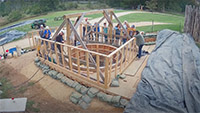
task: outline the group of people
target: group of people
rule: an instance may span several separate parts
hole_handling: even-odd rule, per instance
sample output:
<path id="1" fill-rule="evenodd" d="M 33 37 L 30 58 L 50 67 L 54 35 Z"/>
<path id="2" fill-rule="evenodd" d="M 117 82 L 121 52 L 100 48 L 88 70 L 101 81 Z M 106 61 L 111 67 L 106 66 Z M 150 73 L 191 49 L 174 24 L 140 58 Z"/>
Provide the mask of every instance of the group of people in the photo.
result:
<path id="1" fill-rule="evenodd" d="M 141 34 L 137 29 L 136 31 L 136 26 L 134 25 L 130 26 L 127 21 L 124 21 L 123 26 L 126 30 L 128 34 L 131 38 L 134 37 L 136 38 L 136 44 L 138 47 L 139 48 L 138 53 L 138 58 L 141 58 L 142 48 L 144 45 L 144 39 L 142 31 Z M 87 17 L 84 24 L 88 24 L 87 25 L 85 28 L 85 25 L 83 28 L 83 36 L 85 36 L 87 32 L 88 33 L 91 29 L 92 27 L 94 30 L 94 32 L 100 32 L 100 28 L 98 24 L 99 23 L 95 23 L 93 27 L 90 23 L 89 24 Z M 115 39 L 115 43 L 114 41 L 114 37 L 112 37 L 112 43 L 119 44 L 120 37 L 119 37 L 121 33 L 122 26 L 119 25 L 121 24 L 117 24 L 114 28 L 114 31 L 111 31 L 116 34 Z M 106 44 L 107 42 L 108 44 L 108 35 L 107 37 L 108 32 L 108 28 L 107 23 L 104 23 L 103 26 L 103 31 L 104 35 L 103 36 Z M 123 44 L 126 43 L 127 39 L 128 38 L 122 38 L 122 42 Z M 89 34 L 89 40 L 91 40 L 91 35 L 93 41 L 93 37 L 94 36 Z M 123 35 L 126 36 L 126 34 L 124 30 L 122 30 Z M 95 37 L 99 39 L 99 34 L 95 35 L 98 37 Z M 87 29 L 87 31 L 86 31 L 86 27 L 88 28 Z"/>
<path id="2" fill-rule="evenodd" d="M 48 26 L 45 27 L 45 29 L 43 25 L 41 25 L 40 28 L 39 34 L 41 38 L 47 39 L 50 40 L 51 34 L 51 32 Z M 64 32 L 65 31 L 61 31 L 58 35 L 58 37 L 57 35 L 55 41 L 57 42 L 64 43 L 64 38 L 63 40 Z M 59 52 L 61 52 L 61 48 L 59 44 L 57 44 L 57 49 L 58 47 Z M 48 45 L 48 42 L 46 42 L 46 45 Z M 43 41 L 40 43 L 43 44 Z"/>
<path id="3" fill-rule="evenodd" d="M 129 26 L 128 22 L 126 21 L 124 21 L 123 26 L 127 31 L 128 35 L 131 37 L 135 37 L 136 39 L 136 45 L 137 45 L 139 49 L 138 54 L 138 58 L 142 57 L 141 56 L 142 50 L 142 48 L 144 44 L 144 39 L 142 33 L 141 34 L 138 30 L 137 32 L 135 25 Z M 40 28 L 39 34 L 41 38 L 49 39 L 50 41 L 51 32 L 48 26 L 47 25 L 44 29 L 43 25 L 41 25 Z M 87 35 L 86 34 L 86 28 L 87 26 L 87 34 L 91 29 L 91 24 L 86 20 L 88 20 L 86 17 L 85 21 L 85 25 L 86 24 L 88 25 L 83 27 L 83 36 Z M 108 36 L 104 34 L 108 34 L 108 27 L 106 23 L 103 24 L 103 28 L 105 43 L 108 43 Z M 55 41 L 57 42 L 64 43 L 64 38 L 63 40 L 64 33 L 62 30 L 56 37 Z M 121 33 L 121 28 L 120 24 L 118 24 L 114 27 L 115 33 L 115 35 L 120 35 Z M 97 22 L 96 24 L 95 22 L 94 27 L 94 32 L 100 32 L 100 28 Z M 116 36 L 116 42 L 114 43 L 119 43 L 120 36 Z M 123 44 L 126 43 L 127 39 L 128 38 L 123 38 L 122 40 Z M 57 49 L 58 47 L 59 52 L 61 52 L 61 48 L 59 44 L 57 44 Z M 126 36 L 126 35 L 125 31 L 122 31 L 123 35 Z M 96 34 L 97 38 L 99 38 L 99 34 Z M 114 37 L 112 37 L 112 42 L 114 42 Z M 91 37 L 89 34 L 89 39 L 91 39 Z M 46 44 L 48 45 L 47 42 Z M 93 36 L 92 37 L 93 39 Z M 42 43 L 43 45 L 43 42 Z"/>

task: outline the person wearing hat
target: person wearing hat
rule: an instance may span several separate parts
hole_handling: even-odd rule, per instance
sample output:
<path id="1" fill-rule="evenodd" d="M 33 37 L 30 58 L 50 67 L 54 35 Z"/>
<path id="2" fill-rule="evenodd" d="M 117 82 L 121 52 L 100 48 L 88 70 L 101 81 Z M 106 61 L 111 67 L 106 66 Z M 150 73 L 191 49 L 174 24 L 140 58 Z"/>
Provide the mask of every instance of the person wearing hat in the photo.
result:
<path id="1" fill-rule="evenodd" d="M 42 38 L 49 39 L 50 39 L 51 31 L 50 31 L 48 26 L 46 26 L 45 29 L 44 33 Z"/>
<path id="2" fill-rule="evenodd" d="M 40 29 L 39 34 L 41 38 L 43 38 L 44 30 L 44 26 L 42 25 L 40 25 Z"/>
<path id="3" fill-rule="evenodd" d="M 64 35 L 64 31 L 61 31 L 57 37 L 56 35 L 56 42 L 64 43 L 63 37 Z M 59 44 L 57 44 L 57 47 L 60 53 L 61 53 L 61 48 Z"/>

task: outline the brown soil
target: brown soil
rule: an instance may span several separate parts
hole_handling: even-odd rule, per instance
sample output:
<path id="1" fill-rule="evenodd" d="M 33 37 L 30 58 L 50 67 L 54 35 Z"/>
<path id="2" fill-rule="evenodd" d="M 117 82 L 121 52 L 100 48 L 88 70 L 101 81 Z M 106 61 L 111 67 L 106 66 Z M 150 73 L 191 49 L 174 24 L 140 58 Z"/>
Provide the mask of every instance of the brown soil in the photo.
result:
<path id="1" fill-rule="evenodd" d="M 30 101 L 34 101 L 35 102 L 34 107 L 38 108 L 41 112 L 81 112 L 86 113 L 84 112 L 91 113 L 97 112 L 102 113 L 120 113 L 124 110 L 120 108 L 116 108 L 104 102 L 102 102 L 95 98 L 91 103 L 90 107 L 86 110 L 84 110 L 77 105 L 72 104 L 69 99 L 70 94 L 75 90 L 63 84 L 59 81 L 53 79 L 48 76 L 42 74 L 41 70 L 28 82 L 34 82 L 38 81 L 38 82 L 33 85 L 29 86 L 24 92 L 17 93 L 13 93 L 10 97 L 27 97 L 29 102 Z M 22 83 L 32 76 L 37 70 L 38 69 L 35 65 L 33 61 L 35 57 L 35 52 L 31 52 L 26 54 L 25 54 L 17 58 L 8 59 L 5 61 L 1 61 L 0 64 L 0 78 L 4 77 L 8 78 L 13 85 L 14 86 L 16 86 Z M 26 112 L 34 112 L 30 109 L 27 109 Z M 23 86 L 28 84 L 28 83 L 23 85 Z M 17 91 L 19 91 L 19 87 Z M 37 80 L 41 79 L 40 81 Z"/>

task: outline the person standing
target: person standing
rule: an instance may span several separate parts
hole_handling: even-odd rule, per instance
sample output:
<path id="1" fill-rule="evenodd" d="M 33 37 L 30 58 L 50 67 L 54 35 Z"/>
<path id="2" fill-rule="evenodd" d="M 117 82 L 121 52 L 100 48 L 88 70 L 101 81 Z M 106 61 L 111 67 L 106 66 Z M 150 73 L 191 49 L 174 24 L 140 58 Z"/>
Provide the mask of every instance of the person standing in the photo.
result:
<path id="1" fill-rule="evenodd" d="M 51 31 L 50 31 L 48 26 L 46 26 L 43 36 L 43 38 L 48 39 L 50 39 L 51 33 Z"/>
<path id="2" fill-rule="evenodd" d="M 57 37 L 56 35 L 56 42 L 64 43 L 63 37 L 64 33 L 62 30 Z M 60 53 L 61 53 L 61 46 L 58 44 L 57 43 L 57 47 Z"/>
<path id="3" fill-rule="evenodd" d="M 121 28 L 119 24 L 117 24 L 114 28 L 116 37 L 116 41 L 115 44 L 118 45 L 120 37 L 119 38 L 120 35 L 121 30 L 120 32 L 120 30 Z M 112 43 L 114 41 L 113 39 Z M 117 35 L 118 35 L 118 36 L 117 37 Z"/>
<path id="4" fill-rule="evenodd" d="M 83 22 L 83 36 L 85 36 L 86 28 L 87 23 L 88 19 L 89 18 L 85 18 L 85 22 Z"/>
<path id="5" fill-rule="evenodd" d="M 133 36 L 136 38 L 136 45 L 137 45 L 139 49 L 137 57 L 138 55 L 138 58 L 141 58 L 142 48 L 144 45 L 144 37 L 139 33 L 141 32 L 137 31 L 134 33 L 137 35 Z"/>
<path id="6" fill-rule="evenodd" d="M 103 30 L 106 35 L 104 35 L 105 39 L 105 43 L 109 42 L 108 41 L 107 35 L 108 31 L 108 28 L 105 22 L 104 25 Z"/>
<path id="7" fill-rule="evenodd" d="M 98 32 L 100 32 L 100 28 L 98 23 L 96 21 L 94 24 L 94 32 L 96 33 L 97 31 L 96 38 L 98 40 L 99 40 L 99 36 Z"/>
<path id="8" fill-rule="evenodd" d="M 40 25 L 40 29 L 39 34 L 41 38 L 43 38 L 44 30 L 44 26 L 42 25 Z"/>

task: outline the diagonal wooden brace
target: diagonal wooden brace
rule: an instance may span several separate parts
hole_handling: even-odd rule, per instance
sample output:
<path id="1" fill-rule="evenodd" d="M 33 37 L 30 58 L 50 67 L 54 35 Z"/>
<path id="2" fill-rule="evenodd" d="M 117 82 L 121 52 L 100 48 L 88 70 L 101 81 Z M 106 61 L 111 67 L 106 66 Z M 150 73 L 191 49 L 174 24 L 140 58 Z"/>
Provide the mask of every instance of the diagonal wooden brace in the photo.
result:
<path id="1" fill-rule="evenodd" d="M 130 40 L 131 38 L 128 33 L 127 31 L 122 24 L 116 15 L 112 12 L 113 15 L 117 21 L 124 31 L 126 35 L 126 37 L 127 35 Z"/>
<path id="2" fill-rule="evenodd" d="M 67 20 L 69 23 L 71 27 L 73 32 L 75 33 L 77 40 L 79 40 L 84 49 L 88 50 L 88 49 L 82 40 L 74 27 L 72 23 L 68 18 Z M 96 68 L 97 66 L 97 65 L 91 54 L 89 52 L 89 57 L 91 61 L 95 66 Z M 104 81 L 104 77 L 101 71 L 102 70 L 99 70 L 101 79 Z"/>

